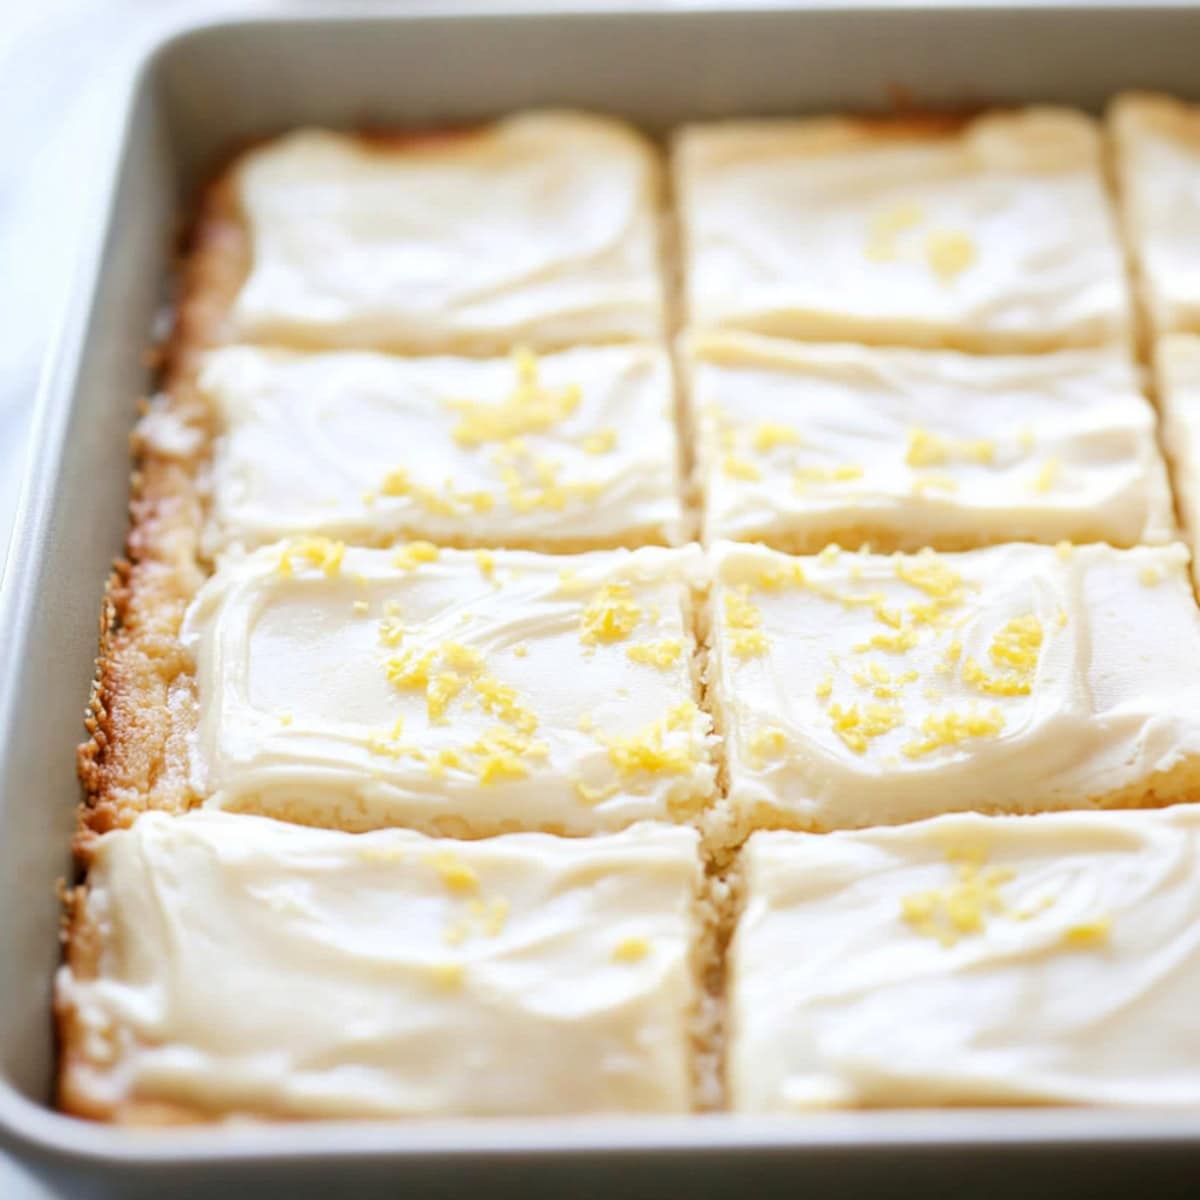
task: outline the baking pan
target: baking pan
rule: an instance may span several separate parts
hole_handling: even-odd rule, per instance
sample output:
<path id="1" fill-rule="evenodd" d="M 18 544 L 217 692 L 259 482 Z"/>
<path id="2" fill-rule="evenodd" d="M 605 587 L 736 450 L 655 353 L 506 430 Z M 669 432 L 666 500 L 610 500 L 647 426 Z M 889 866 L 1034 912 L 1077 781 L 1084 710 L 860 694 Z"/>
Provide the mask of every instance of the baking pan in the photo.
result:
<path id="1" fill-rule="evenodd" d="M 49 989 L 59 955 L 56 880 L 70 876 L 69 844 L 78 797 L 73 758 L 93 669 L 101 588 L 127 528 L 128 440 L 137 398 L 152 384 L 143 358 L 167 289 L 174 229 L 205 173 L 238 141 L 303 124 L 416 124 L 477 119 L 528 106 L 569 105 L 615 112 L 653 130 L 695 117 L 888 107 L 899 98 L 929 106 L 1050 100 L 1097 108 L 1117 89 L 1140 85 L 1200 99 L 1200 9 L 1137 5 L 783 8 L 507 6 L 383 16 L 338 14 L 236 21 L 191 28 L 155 47 L 135 79 L 108 179 L 80 181 L 80 199 L 96 212 L 73 296 L 38 400 L 31 475 L 26 482 L 0 607 L 0 1141 L 69 1194 L 171 1197 L 252 1188 L 257 1195 L 502 1194 L 570 1196 L 801 1189 L 823 1197 L 902 1194 L 1035 1196 L 1200 1193 L 1200 1113 L 1063 1110 L 832 1113 L 782 1119 L 698 1118 L 262 1125 L 151 1131 L 120 1130 L 56 1115 L 48 1105 L 54 1071 Z"/>

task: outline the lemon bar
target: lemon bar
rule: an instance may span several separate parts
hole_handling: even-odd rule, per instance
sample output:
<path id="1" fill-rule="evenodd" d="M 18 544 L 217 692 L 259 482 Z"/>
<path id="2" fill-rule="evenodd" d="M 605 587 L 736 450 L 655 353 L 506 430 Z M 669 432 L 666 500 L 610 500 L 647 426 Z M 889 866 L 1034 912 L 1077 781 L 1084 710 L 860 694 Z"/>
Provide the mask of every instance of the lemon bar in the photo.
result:
<path id="1" fill-rule="evenodd" d="M 1109 116 L 1121 193 L 1123 225 L 1139 280 L 1141 299 L 1153 334 L 1181 331 L 1200 332 L 1200 108 L 1173 98 L 1145 93 L 1126 93 L 1112 103 Z"/>
<path id="2" fill-rule="evenodd" d="M 245 1116 L 277 1118 L 497 1115 L 687 1111 L 693 1103 L 690 1043 L 700 997 L 696 975 L 701 871 L 694 830 L 648 825 L 600 839 L 561 839 L 529 833 L 463 844 L 395 830 L 356 835 L 297 827 L 260 818 L 200 811 L 175 818 L 155 812 L 97 841 L 85 893 L 76 903 L 67 963 L 58 977 L 57 1002 L 64 1049 L 59 1100 L 71 1112 L 130 1124 Z"/>
<path id="3" fill-rule="evenodd" d="M 1159 339 L 1155 348 L 1155 366 L 1159 406 L 1162 414 L 1164 443 L 1172 468 L 1179 513 L 1193 549 L 1193 574 L 1197 569 L 1194 555 L 1197 538 L 1200 534 L 1200 400 L 1200 336 L 1189 334 L 1172 334 Z"/>
<path id="4" fill-rule="evenodd" d="M 948 816 L 899 828 L 832 834 L 756 833 L 741 854 L 742 910 L 730 951 L 728 1083 L 731 1109 L 746 1112 L 798 1112 L 840 1107 L 1056 1104 L 1195 1107 L 1200 1101 L 1200 1042 L 1193 1002 L 1200 985 L 1200 809 L 1181 806 L 1154 813 L 1072 813 L 1018 817 Z"/>
<path id="5" fill-rule="evenodd" d="M 540 358 L 525 350 L 508 359 L 400 358 L 366 352 L 303 354 L 245 346 L 221 348 L 208 355 L 198 381 L 217 417 L 206 547 L 212 554 L 234 543 L 252 546 L 308 532 L 371 545 L 421 538 L 444 544 L 523 546 L 552 550 L 679 542 L 684 534 L 671 374 L 665 350 L 633 345 L 574 349 Z"/>
<path id="6" fill-rule="evenodd" d="M 791 557 L 760 547 L 721 543 L 716 549 L 710 620 L 713 655 L 708 686 L 716 722 L 724 735 L 728 797 L 712 821 L 717 840 L 732 843 L 759 826 L 819 831 L 903 823 L 962 809 L 998 813 L 1080 808 L 1149 806 L 1200 798 L 1200 620 L 1187 575 L 1188 552 L 1179 544 L 1118 550 L 1102 545 L 1048 547 L 1016 543 L 954 554 L 879 555 L 831 550 L 814 557 Z"/>
<path id="7" fill-rule="evenodd" d="M 577 835 L 614 830 L 645 819 L 690 820 L 708 804 L 713 784 L 708 716 L 697 707 L 690 588 L 703 585 L 704 561 L 699 548 L 622 550 L 560 557 L 524 552 L 440 550 L 428 542 L 407 543 L 398 550 L 353 549 L 327 539 L 303 538 L 225 559 L 198 595 L 184 623 L 181 640 L 196 662 L 197 720 L 193 769 L 195 791 L 209 806 L 354 831 L 396 825 L 436 834 L 472 837 L 525 829 Z"/>
<path id="8" fill-rule="evenodd" d="M 1068 109 L 1034 108 L 963 118 L 737 120 L 686 128 L 676 141 L 675 169 L 681 212 L 688 321 L 693 327 L 739 329 L 800 339 L 957 348 L 985 352 L 1020 352 L 1111 343 L 1130 338 L 1130 307 L 1115 220 L 1104 183 L 1098 127 L 1090 117 Z"/>
<path id="9" fill-rule="evenodd" d="M 856 548 L 865 541 L 877 549 L 959 549 L 1005 541 L 1104 541 L 1117 545 L 1167 541 L 1174 535 L 1173 502 L 1155 434 L 1155 412 L 1141 391 L 1131 355 L 1118 348 L 1067 350 L 1039 355 L 997 356 L 838 344 L 804 344 L 739 333 L 717 333 L 692 338 L 689 354 L 692 400 L 700 427 L 699 472 L 705 500 L 705 538 L 761 541 L 790 552 L 813 552 L 832 542 Z"/>
<path id="10" fill-rule="evenodd" d="M 371 138 L 306 128 L 265 144 L 239 158 L 210 198 L 210 215 L 229 229 L 218 254 L 235 261 L 244 277 L 228 313 L 226 339 L 320 348 L 371 348 L 413 353 L 495 354 L 526 343 L 540 350 L 581 343 L 654 339 L 663 327 L 658 230 L 663 193 L 660 164 L 652 146 L 632 129 L 612 119 L 566 111 L 520 114 L 477 128 Z"/>

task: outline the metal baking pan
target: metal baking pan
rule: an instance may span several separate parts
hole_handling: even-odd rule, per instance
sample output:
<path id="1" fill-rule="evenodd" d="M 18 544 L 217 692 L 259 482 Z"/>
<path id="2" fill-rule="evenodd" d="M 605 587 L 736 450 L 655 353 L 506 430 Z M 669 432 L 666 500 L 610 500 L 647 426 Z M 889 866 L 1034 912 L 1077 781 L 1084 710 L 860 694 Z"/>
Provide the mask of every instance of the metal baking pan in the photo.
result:
<path id="1" fill-rule="evenodd" d="M 131 87 L 120 146 L 107 179 L 81 181 L 81 202 L 96 206 L 92 235 L 38 403 L 31 474 L 25 486 L 0 613 L 0 1145 L 27 1160 L 61 1194 L 173 1197 L 253 1186 L 260 1195 L 456 1194 L 477 1191 L 539 1195 L 700 1193 L 784 1187 L 822 1197 L 930 1193 L 961 1196 L 1080 1194 L 1200 1194 L 1200 1114 L 1072 1110 L 832 1113 L 785 1119 L 699 1118 L 272 1125 L 130 1132 L 67 1118 L 48 1107 L 54 1069 L 49 987 L 59 957 L 57 880 L 70 874 L 69 846 L 78 796 L 73 753 L 92 674 L 101 587 L 126 530 L 129 429 L 149 381 L 143 357 L 168 280 L 173 230 L 204 175 L 233 143 L 303 124 L 409 124 L 469 120 L 530 106 L 562 104 L 615 112 L 653 130 L 695 117 L 888 107 L 898 95 L 927 106 L 1051 100 L 1097 108 L 1120 87 L 1153 87 L 1200 100 L 1200 9 L 1130 5 L 780 8 L 674 3 L 668 8 L 511 7 L 495 2 L 471 10 L 241 20 L 192 28 L 154 48 Z"/>

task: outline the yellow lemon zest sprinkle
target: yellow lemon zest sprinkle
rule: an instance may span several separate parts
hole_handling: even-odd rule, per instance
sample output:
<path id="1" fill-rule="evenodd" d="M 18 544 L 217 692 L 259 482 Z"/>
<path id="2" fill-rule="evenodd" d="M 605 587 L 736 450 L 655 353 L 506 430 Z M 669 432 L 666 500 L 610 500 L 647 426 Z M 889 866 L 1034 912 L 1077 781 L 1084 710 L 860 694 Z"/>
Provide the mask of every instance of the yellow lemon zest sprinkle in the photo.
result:
<path id="1" fill-rule="evenodd" d="M 765 633 L 760 630 L 732 631 L 730 638 L 730 648 L 733 655 L 741 659 L 748 659 L 762 656 L 767 653 L 770 647 L 770 643 Z"/>
<path id="2" fill-rule="evenodd" d="M 510 909 L 508 901 L 502 897 L 497 897 L 488 902 L 475 898 L 469 900 L 465 914 L 457 921 L 448 926 L 442 935 L 448 945 L 457 945 L 474 936 L 496 937 L 503 931 Z"/>
<path id="3" fill-rule="evenodd" d="M 754 464 L 732 452 L 727 452 L 722 458 L 722 471 L 726 476 L 747 481 L 756 481 L 762 478 L 761 470 Z"/>
<path id="4" fill-rule="evenodd" d="M 476 563 L 480 571 L 484 578 L 490 581 L 494 579 L 495 573 L 495 557 L 493 553 L 487 550 L 481 549 L 475 552 L 475 557 Z"/>
<path id="5" fill-rule="evenodd" d="M 471 900 L 469 910 L 480 923 L 483 934 L 490 937 L 498 936 L 504 929 L 510 910 L 509 902 L 504 897 L 496 897 L 486 904 L 478 900 Z"/>
<path id="6" fill-rule="evenodd" d="M 974 263 L 977 254 L 974 241 L 964 232 L 949 230 L 934 230 L 927 235 L 925 243 L 926 258 L 930 267 L 939 278 L 946 282 L 950 282 Z"/>
<path id="7" fill-rule="evenodd" d="M 327 577 L 333 577 L 340 572 L 346 547 L 344 542 L 317 535 L 294 538 L 288 542 L 282 550 L 278 568 L 280 574 L 286 577 L 293 573 L 293 559 L 301 559 L 322 570 Z"/>
<path id="8" fill-rule="evenodd" d="M 856 652 L 865 652 L 876 649 L 891 653 L 904 653 L 916 646 L 918 641 L 918 634 L 911 627 L 890 632 L 874 634 L 866 641 L 855 644 L 853 648 Z"/>
<path id="9" fill-rule="evenodd" d="M 538 722 L 534 713 L 519 702 L 515 689 L 488 674 L 480 674 L 472 681 L 472 687 L 485 711 L 505 721 L 521 732 L 531 734 L 536 730 Z"/>
<path id="10" fill-rule="evenodd" d="M 903 713 L 898 706 L 869 703 L 860 707 L 856 703 L 846 707 L 835 703 L 828 707 L 833 730 L 849 749 L 858 754 L 866 753 L 870 739 L 881 736 L 897 727 L 903 719 Z"/>
<path id="11" fill-rule="evenodd" d="M 1014 877 L 1008 868 L 985 868 L 983 854 L 971 853 L 956 857 L 952 851 L 947 857 L 954 867 L 955 877 L 950 886 L 911 893 L 901 899 L 901 916 L 918 936 L 932 938 L 945 947 L 952 947 L 963 937 L 983 933 L 988 916 L 1008 914 L 1008 908 L 999 890 Z"/>
<path id="12" fill-rule="evenodd" d="M 527 777 L 529 773 L 528 759 L 544 758 L 549 749 L 542 743 L 532 741 L 529 735 L 520 730 L 500 726 L 491 729 L 463 748 L 465 753 L 472 755 L 478 760 L 474 765 L 476 776 L 482 783 L 492 783 L 507 779 L 518 779 Z"/>
<path id="13" fill-rule="evenodd" d="M 994 461 L 996 447 L 992 439 L 948 439 L 937 433 L 918 427 L 908 429 L 905 462 L 912 467 L 942 466 L 955 461 L 973 462 L 986 465 Z"/>
<path id="14" fill-rule="evenodd" d="M 897 555 L 894 568 L 897 578 L 948 607 L 956 605 L 961 602 L 965 588 L 965 582 L 960 574 L 948 567 L 932 550 L 923 550 L 914 555 Z"/>
<path id="15" fill-rule="evenodd" d="M 351 607 L 353 612 L 357 615 L 367 615 L 369 612 L 369 603 L 365 600 L 353 600 Z"/>
<path id="16" fill-rule="evenodd" d="M 694 717 L 695 706 L 687 702 L 671 710 L 666 718 L 650 724 L 637 733 L 612 738 L 607 741 L 608 757 L 623 777 L 640 774 L 689 774 L 696 763 L 696 751 L 690 740 L 685 744 L 668 745 L 666 739 L 668 730 L 679 730 Z"/>
<path id="17" fill-rule="evenodd" d="M 925 739 L 907 743 L 900 748 L 905 757 L 914 758 L 923 757 L 940 749 L 956 746 L 967 740 L 997 736 L 1004 728 L 1004 716 L 998 709 L 994 708 L 985 712 L 969 711 L 965 713 L 950 711 L 938 714 L 928 714 L 922 722 L 921 730 Z"/>
<path id="18" fill-rule="evenodd" d="M 446 402 L 448 408 L 462 415 L 452 433 L 459 445 L 474 447 L 489 442 L 505 442 L 525 434 L 545 432 L 574 413 L 581 399 L 581 391 L 577 384 L 557 389 L 546 388 L 539 381 L 539 364 L 536 355 L 526 347 L 513 351 L 512 360 L 517 379 L 513 389 L 506 399 L 498 403 L 451 399 Z"/>
<path id="19" fill-rule="evenodd" d="M 897 256 L 897 235 L 920 224 L 925 218 L 924 210 L 918 205 L 909 201 L 901 201 L 873 215 L 869 224 L 865 252 L 868 258 L 875 261 L 891 261 Z"/>
<path id="20" fill-rule="evenodd" d="M 754 629 L 761 625 L 761 613 L 744 591 L 727 591 L 724 596 L 725 626 L 730 629 Z"/>
<path id="21" fill-rule="evenodd" d="M 398 744 L 403 732 L 403 717 L 398 717 L 389 731 L 371 736 L 367 739 L 368 750 L 372 753 L 379 754 L 394 758 L 402 757 L 410 752 Z"/>
<path id="22" fill-rule="evenodd" d="M 802 439 L 799 433 L 792 427 L 783 423 L 764 421 L 755 426 L 751 436 L 751 446 L 756 452 L 765 453 L 779 446 L 800 444 Z"/>
<path id="23" fill-rule="evenodd" d="M 577 780 L 574 784 L 575 792 L 583 802 L 590 805 L 598 804 L 618 793 L 620 787 L 615 783 L 597 787 L 591 787 L 581 780 Z"/>
<path id="24" fill-rule="evenodd" d="M 635 662 L 665 670 L 675 665 L 682 653 L 682 641 L 676 638 L 665 638 L 655 641 L 635 644 L 629 647 L 626 652 L 628 657 Z"/>
<path id="25" fill-rule="evenodd" d="M 725 627 L 730 633 L 729 641 L 731 652 L 739 658 L 755 657 L 766 653 L 769 648 L 769 641 L 761 628 L 761 613 L 746 594 L 748 587 L 740 591 L 727 591 L 724 596 Z"/>
<path id="26" fill-rule="evenodd" d="M 599 430 L 585 437 L 581 443 L 583 451 L 591 455 L 601 455 L 612 451 L 617 443 L 617 434 L 614 429 L 609 428 Z"/>
<path id="27" fill-rule="evenodd" d="M 405 468 L 395 468 L 384 477 L 377 494 L 394 497 L 408 497 L 413 499 L 426 511 L 440 515 L 455 516 L 467 511 L 484 512 L 490 511 L 494 505 L 494 498 L 491 493 L 480 491 L 457 493 L 451 481 L 447 480 L 442 494 L 424 485 L 414 482 Z"/>
<path id="28" fill-rule="evenodd" d="M 630 635 L 641 619 L 643 609 L 634 601 L 629 583 L 617 583 L 606 584 L 581 612 L 581 640 L 586 644 L 606 643 L 625 639 Z"/>
<path id="29" fill-rule="evenodd" d="M 451 851 L 443 850 L 426 855 L 425 861 L 436 870 L 445 886 L 452 891 L 463 893 L 475 893 L 479 886 L 478 876 L 472 868 Z"/>
<path id="30" fill-rule="evenodd" d="M 1060 471 L 1061 463 L 1058 458 L 1049 458 L 1043 464 L 1039 472 L 1030 485 L 1032 490 L 1037 493 L 1042 494 L 1049 492 L 1055 486 Z"/>
<path id="31" fill-rule="evenodd" d="M 765 760 L 782 757 L 788 749 L 788 740 L 784 731 L 776 727 L 765 727 L 756 731 L 749 740 L 751 763 L 756 769 L 761 767 Z"/>
<path id="32" fill-rule="evenodd" d="M 412 541 L 399 548 L 392 560 L 394 565 L 405 570 L 413 570 L 420 564 L 436 561 L 440 554 L 438 547 L 427 541 Z"/>
<path id="33" fill-rule="evenodd" d="M 454 748 L 443 748 L 432 756 L 426 754 L 424 760 L 431 776 L 440 779 L 444 776 L 448 768 L 459 768 L 463 766 L 460 754 Z"/>
<path id="34" fill-rule="evenodd" d="M 906 685 L 918 679 L 918 674 L 914 669 L 898 673 L 892 673 L 879 662 L 873 661 L 854 671 L 853 678 L 859 686 L 870 689 L 877 699 L 897 699 Z"/>
<path id="35" fill-rule="evenodd" d="M 444 716 L 447 707 L 466 685 L 466 678 L 454 672 L 440 672 L 427 683 L 426 696 L 428 713 L 431 720 L 438 721 Z"/>
<path id="36" fill-rule="evenodd" d="M 1006 669 L 998 673 L 989 673 L 972 658 L 967 658 L 963 664 L 962 675 L 964 681 L 990 694 L 1012 696 L 1029 694 L 1035 677 L 1044 634 L 1041 621 L 1032 613 L 1009 620 L 996 634 L 989 648 L 989 655 L 998 666 Z"/>
<path id="37" fill-rule="evenodd" d="M 415 650 L 408 650 L 388 659 L 384 665 L 386 679 L 394 686 L 402 689 L 424 687 L 429 683 L 431 669 L 436 656 L 434 651 L 419 652 Z"/>
<path id="38" fill-rule="evenodd" d="M 379 641 L 385 646 L 392 648 L 399 646 L 406 632 L 405 627 L 395 616 L 388 616 L 381 621 L 379 627 Z"/>
<path id="39" fill-rule="evenodd" d="M 797 468 L 793 476 L 795 490 L 802 492 L 811 484 L 822 485 L 859 480 L 864 476 L 863 467 L 853 464 L 840 464 L 832 467 L 820 467 L 814 466 Z"/>
<path id="40" fill-rule="evenodd" d="M 832 694 L 834 682 L 832 675 L 826 674 L 816 685 L 815 690 L 815 696 L 820 700 L 826 699 Z"/>
<path id="41" fill-rule="evenodd" d="M 1064 931 L 1062 940 L 1066 945 L 1074 947 L 1093 947 L 1106 944 L 1111 933 L 1112 921 L 1111 917 L 1105 916 L 1088 921 L 1073 924 Z"/>
<path id="42" fill-rule="evenodd" d="M 1148 587 L 1156 586 L 1163 578 L 1162 573 L 1157 566 L 1148 565 L 1141 568 L 1138 575 L 1139 580 L 1142 585 Z"/>
<path id="43" fill-rule="evenodd" d="M 613 961 L 620 963 L 632 963 L 640 960 L 648 954 L 650 949 L 649 943 L 645 938 L 637 937 L 626 937 L 613 948 L 612 955 Z"/>

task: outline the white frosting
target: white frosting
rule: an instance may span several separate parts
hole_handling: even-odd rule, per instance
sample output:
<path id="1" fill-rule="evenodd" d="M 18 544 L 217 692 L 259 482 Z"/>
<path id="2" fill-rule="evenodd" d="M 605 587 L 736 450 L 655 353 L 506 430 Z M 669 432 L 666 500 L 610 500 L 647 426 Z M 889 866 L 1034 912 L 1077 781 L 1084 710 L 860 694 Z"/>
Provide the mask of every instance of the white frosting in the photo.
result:
<path id="1" fill-rule="evenodd" d="M 349 549 L 331 574 L 294 552 L 285 575 L 278 545 L 224 561 L 189 609 L 181 637 L 196 659 L 200 712 L 195 751 L 195 787 L 209 805 L 353 830 L 398 825 L 459 836 L 531 828 L 575 834 L 617 829 L 642 819 L 686 817 L 705 805 L 713 786 L 708 717 L 693 704 L 689 582 L 700 577 L 704 561 L 698 548 L 598 552 L 569 558 L 500 550 L 492 556 L 446 550 L 435 560 L 401 568 L 393 551 Z M 599 640 L 587 640 L 585 621 L 615 605 L 632 620 Z M 661 666 L 630 657 L 664 650 Z M 636 739 L 651 757 L 635 761 L 637 747 L 620 739 Z"/>
<path id="2" fill-rule="evenodd" d="M 1155 333 L 1183 330 L 1200 332 L 1200 108 L 1165 96 L 1131 93 L 1119 97 L 1112 105 L 1110 123 L 1115 145 L 1125 231 L 1141 278 L 1142 294 Z"/>
<path id="3" fill-rule="evenodd" d="M 360 1117 L 678 1111 L 689 1108 L 688 1027 L 696 997 L 689 957 L 694 936 L 693 896 L 700 872 L 694 831 L 645 825 L 611 837 L 570 840 L 534 834 L 467 843 L 439 841 L 397 830 L 357 835 L 301 828 L 253 817 L 199 812 L 176 818 L 153 812 L 99 841 L 83 909 L 101 948 L 95 979 L 60 972 L 57 996 L 81 1027 L 80 1049 L 89 1061 L 71 1082 L 97 1103 L 168 1102 L 219 1115 Z"/>
<path id="4" fill-rule="evenodd" d="M 490 353 L 522 342 L 545 348 L 582 342 L 651 339 L 662 330 L 662 290 L 658 272 L 659 167 L 651 146 L 624 124 L 600 117 L 548 112 L 515 116 L 477 130 L 377 142 L 315 130 L 298 131 L 247 154 L 236 170 L 235 186 L 252 238 L 252 269 L 232 308 L 235 331 L 240 338 L 312 346 Z"/>
<path id="5" fill-rule="evenodd" d="M 742 853 L 746 902 L 731 949 L 729 1082 L 733 1109 L 760 1112 L 847 1106 L 912 1106 L 1016 1104 L 1200 1105 L 1200 1032 L 1194 1012 L 1200 985 L 1200 809 L 1184 806 L 1155 813 L 1067 814 L 1017 818 L 949 817 L 899 828 L 827 835 L 759 833 Z M 931 929 L 920 916 L 932 904 Z"/>
<path id="6" fill-rule="evenodd" d="M 1128 338 L 1130 317 L 1122 257 L 1102 176 L 1098 130 L 1091 119 L 1070 110 L 1036 108 L 983 116 L 954 129 L 916 122 L 863 121 L 841 118 L 775 121 L 734 121 L 686 129 L 678 140 L 676 162 L 685 238 L 688 305 L 693 326 L 738 328 L 808 339 L 957 347 L 992 352 L 1103 344 Z"/>
<path id="7" fill-rule="evenodd" d="M 797 559 L 758 547 L 721 544 L 715 549 L 713 705 L 725 737 L 731 820 L 823 829 L 891 824 L 962 810 L 1012 812 L 1083 807 L 1128 788 L 1136 800 L 1157 773 L 1188 765 L 1200 777 L 1200 621 L 1186 572 L 1188 553 L 1179 545 L 1116 550 L 1104 545 L 1057 549 L 1016 543 L 958 554 L 886 557 L 844 552 Z"/>
<path id="8" fill-rule="evenodd" d="M 692 339 L 693 398 L 700 420 L 700 458 L 706 505 L 705 537 L 771 541 L 786 549 L 818 549 L 848 529 L 912 550 L 952 538 L 955 545 L 1021 540 L 1044 542 L 1101 540 L 1120 545 L 1168 540 L 1174 532 L 1172 498 L 1155 438 L 1155 412 L 1141 393 L 1134 363 L 1125 351 L 1113 347 L 1013 357 L 838 345 L 805 345 L 734 333 Z"/>
<path id="9" fill-rule="evenodd" d="M 1181 518 L 1193 547 L 1193 574 L 1197 572 L 1195 553 L 1196 540 L 1200 533 L 1200 335 L 1174 334 L 1160 339 L 1155 346 L 1155 362 L 1159 405 L 1162 413 L 1164 444 L 1172 463 L 1175 488 Z"/>
<path id="10" fill-rule="evenodd" d="M 527 362 L 442 358 L 404 359 L 366 353 L 300 355 L 248 347 L 223 348 L 208 357 L 199 381 L 217 411 L 222 430 L 214 452 L 211 517 L 206 540 L 210 553 L 232 542 L 254 545 L 305 532 L 376 544 L 406 537 L 480 545 L 573 546 L 683 540 L 671 377 L 665 352 L 645 346 L 578 349 Z M 521 383 L 524 368 L 536 381 Z"/>

